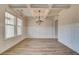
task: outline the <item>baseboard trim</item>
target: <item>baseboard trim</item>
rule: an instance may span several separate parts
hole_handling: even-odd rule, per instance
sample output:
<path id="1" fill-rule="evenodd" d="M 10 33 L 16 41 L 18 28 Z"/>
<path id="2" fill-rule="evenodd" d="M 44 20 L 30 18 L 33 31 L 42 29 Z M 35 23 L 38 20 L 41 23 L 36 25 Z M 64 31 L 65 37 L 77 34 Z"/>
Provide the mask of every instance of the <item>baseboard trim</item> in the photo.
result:
<path id="1" fill-rule="evenodd" d="M 52 39 L 58 41 L 58 39 L 56 38 L 24 38 L 27 39 Z"/>

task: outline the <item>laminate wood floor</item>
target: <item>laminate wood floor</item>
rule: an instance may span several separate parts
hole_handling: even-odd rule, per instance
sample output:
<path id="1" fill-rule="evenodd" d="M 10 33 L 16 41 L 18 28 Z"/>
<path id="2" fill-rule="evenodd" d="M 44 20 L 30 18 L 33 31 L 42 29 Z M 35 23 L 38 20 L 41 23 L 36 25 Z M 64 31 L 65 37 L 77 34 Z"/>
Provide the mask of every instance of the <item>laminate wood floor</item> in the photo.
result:
<path id="1" fill-rule="evenodd" d="M 3 53 L 1 54 L 4 55 L 76 55 L 78 54 L 67 47 L 57 41 L 58 40 L 52 39 L 26 39 L 24 40 L 15 46 Z"/>

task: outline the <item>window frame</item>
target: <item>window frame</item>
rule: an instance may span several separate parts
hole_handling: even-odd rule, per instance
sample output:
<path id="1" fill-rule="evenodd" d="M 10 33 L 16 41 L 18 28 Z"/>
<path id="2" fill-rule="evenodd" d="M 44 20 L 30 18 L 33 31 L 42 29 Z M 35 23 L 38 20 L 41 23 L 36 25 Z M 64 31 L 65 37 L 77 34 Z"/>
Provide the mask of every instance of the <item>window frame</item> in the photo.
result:
<path id="1" fill-rule="evenodd" d="M 16 28 L 17 26 L 16 32 L 17 30 L 17 36 L 21 36 L 23 33 L 23 22 L 21 18 L 17 17 L 17 23 Z M 18 34 L 18 27 L 22 28 L 21 29 L 21 34 Z M 18 19 L 21 20 L 21 25 L 18 25 Z"/>
<path id="2" fill-rule="evenodd" d="M 5 40 L 7 40 L 15 37 L 15 29 L 16 21 L 15 23 L 16 19 L 16 16 L 10 12 L 6 11 L 5 10 L 4 16 L 5 22 L 4 20 L 5 25 L 4 23 L 5 29 L 4 28 L 5 32 L 4 30 L 5 33 Z M 6 26 L 9 25 L 14 27 L 13 31 L 14 29 L 13 33 L 14 32 L 13 36 L 9 37 L 6 37 Z M 10 24 L 6 23 L 6 13 L 8 13 L 14 17 L 14 24 Z"/>

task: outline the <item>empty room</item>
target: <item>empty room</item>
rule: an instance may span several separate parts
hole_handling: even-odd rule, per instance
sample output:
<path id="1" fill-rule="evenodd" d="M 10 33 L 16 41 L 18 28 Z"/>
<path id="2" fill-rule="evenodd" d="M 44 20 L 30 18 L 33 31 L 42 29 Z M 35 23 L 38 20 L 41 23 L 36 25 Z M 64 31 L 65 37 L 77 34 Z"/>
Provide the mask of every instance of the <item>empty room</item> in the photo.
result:
<path id="1" fill-rule="evenodd" d="M 78 55 L 79 53 L 79 45 L 78 47 L 79 43 L 79 4 L 0 4 L 0 55 Z"/>

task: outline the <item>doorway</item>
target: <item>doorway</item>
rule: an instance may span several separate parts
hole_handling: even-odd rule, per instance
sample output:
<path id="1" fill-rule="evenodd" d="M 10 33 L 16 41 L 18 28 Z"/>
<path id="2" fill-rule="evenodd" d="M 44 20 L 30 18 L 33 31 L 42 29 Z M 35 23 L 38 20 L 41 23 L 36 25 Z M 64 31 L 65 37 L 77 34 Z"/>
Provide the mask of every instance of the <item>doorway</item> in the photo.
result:
<path id="1" fill-rule="evenodd" d="M 55 20 L 55 36 L 57 40 L 58 38 L 58 20 Z"/>

